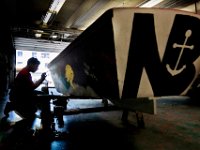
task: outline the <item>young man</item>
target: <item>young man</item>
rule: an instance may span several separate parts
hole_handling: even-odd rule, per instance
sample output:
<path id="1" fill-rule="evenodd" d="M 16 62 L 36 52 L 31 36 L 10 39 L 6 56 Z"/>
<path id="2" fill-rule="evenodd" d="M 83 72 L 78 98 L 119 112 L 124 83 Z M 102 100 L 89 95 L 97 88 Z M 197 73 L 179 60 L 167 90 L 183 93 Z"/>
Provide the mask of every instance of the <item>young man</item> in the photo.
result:
<path id="1" fill-rule="evenodd" d="M 46 73 L 42 73 L 41 76 L 41 77 L 38 81 L 34 82 L 32 81 L 32 77 L 30 72 L 34 72 L 33 73 L 37 71 L 40 64 L 40 60 L 39 62 L 37 58 L 31 57 L 33 58 L 28 59 L 27 64 L 17 75 L 14 81 L 14 83 L 9 94 L 9 98 L 12 104 L 9 108 L 9 104 L 6 108 L 5 106 L 4 114 L 7 115 L 8 115 L 9 112 L 12 105 L 13 108 L 12 109 L 16 110 L 21 116 L 27 119 L 29 119 L 31 120 L 35 118 L 35 113 L 37 110 L 36 103 L 37 105 L 35 94 L 35 89 L 44 81 L 46 77 Z"/>

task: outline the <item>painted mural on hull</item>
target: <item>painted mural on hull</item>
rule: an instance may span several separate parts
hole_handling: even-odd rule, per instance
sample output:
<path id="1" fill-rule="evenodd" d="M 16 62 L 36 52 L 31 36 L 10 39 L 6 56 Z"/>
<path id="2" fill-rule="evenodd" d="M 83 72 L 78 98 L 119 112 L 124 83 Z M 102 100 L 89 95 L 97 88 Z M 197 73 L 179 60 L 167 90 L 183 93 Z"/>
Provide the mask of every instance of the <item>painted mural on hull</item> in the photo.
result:
<path id="1" fill-rule="evenodd" d="M 63 51 L 48 65 L 57 90 L 65 95 L 73 96 L 101 98 L 103 97 L 113 99 L 133 98 L 140 97 L 179 95 L 183 95 L 187 92 L 197 76 L 200 68 L 200 41 L 200 16 L 192 13 L 177 10 L 159 9 L 117 8 L 107 11 L 96 21 L 88 28 Z"/>

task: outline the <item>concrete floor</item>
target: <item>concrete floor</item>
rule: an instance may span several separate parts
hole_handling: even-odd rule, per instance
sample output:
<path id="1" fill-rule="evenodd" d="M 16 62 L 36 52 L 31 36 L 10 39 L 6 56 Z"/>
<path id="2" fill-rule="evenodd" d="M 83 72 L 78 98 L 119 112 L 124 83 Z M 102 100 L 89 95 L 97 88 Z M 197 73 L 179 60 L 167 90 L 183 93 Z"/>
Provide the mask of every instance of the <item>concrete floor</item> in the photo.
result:
<path id="1" fill-rule="evenodd" d="M 26 136 L 21 131 L 15 139 L 17 143 L 9 141 L 12 133 L 12 127 L 4 128 L 1 125 L 0 136 L 0 150 L 16 149 L 19 150 L 23 149 L 52 150 L 82 150 L 80 149 L 91 150 L 116 149 L 133 150 L 181 150 L 196 150 L 200 149 L 200 111 L 199 106 L 188 105 L 188 100 L 185 100 L 173 98 L 167 99 L 163 98 L 158 100 L 157 107 L 157 115 L 144 114 L 145 128 L 138 128 L 135 113 L 131 112 L 128 119 L 129 123 L 124 124 L 121 120 L 122 112 L 118 110 L 114 111 L 87 113 L 82 113 L 73 115 L 69 115 L 64 117 L 65 124 L 63 128 L 56 128 L 60 131 L 63 131 L 67 133 L 63 138 L 59 139 L 48 140 L 48 135 L 41 137 L 43 138 Z M 77 108 L 91 106 L 100 102 L 91 103 L 87 101 L 86 102 L 80 101 L 70 101 L 68 107 L 69 108 Z M 2 111 L 6 100 L 1 100 L 1 119 L 3 116 Z M 11 119 L 15 119 L 15 117 Z"/>

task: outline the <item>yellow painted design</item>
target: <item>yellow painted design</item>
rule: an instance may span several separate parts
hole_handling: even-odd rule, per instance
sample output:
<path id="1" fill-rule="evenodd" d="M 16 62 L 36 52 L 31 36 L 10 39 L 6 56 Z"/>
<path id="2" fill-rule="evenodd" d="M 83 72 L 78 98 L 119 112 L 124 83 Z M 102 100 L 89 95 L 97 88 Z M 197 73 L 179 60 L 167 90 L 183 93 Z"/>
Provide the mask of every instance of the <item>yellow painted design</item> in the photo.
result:
<path id="1" fill-rule="evenodd" d="M 67 82 L 69 82 L 71 87 L 74 89 L 75 89 L 75 88 L 73 84 L 74 76 L 74 72 L 72 68 L 68 63 L 65 67 L 65 77 L 67 80 Z"/>

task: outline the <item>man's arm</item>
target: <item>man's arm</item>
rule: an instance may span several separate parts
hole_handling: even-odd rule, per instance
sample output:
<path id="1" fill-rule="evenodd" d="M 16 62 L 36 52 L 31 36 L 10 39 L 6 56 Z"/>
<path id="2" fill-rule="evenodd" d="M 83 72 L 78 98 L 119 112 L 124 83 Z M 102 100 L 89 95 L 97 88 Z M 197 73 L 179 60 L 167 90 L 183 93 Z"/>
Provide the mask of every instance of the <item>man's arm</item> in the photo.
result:
<path id="1" fill-rule="evenodd" d="M 47 75 L 45 74 L 47 73 L 42 73 L 41 76 L 41 78 L 34 83 L 34 89 L 36 89 L 45 79 Z"/>

